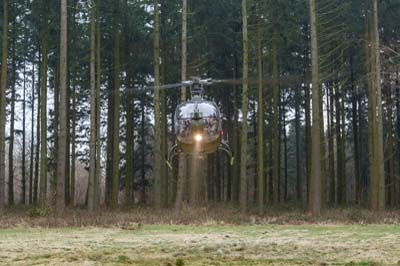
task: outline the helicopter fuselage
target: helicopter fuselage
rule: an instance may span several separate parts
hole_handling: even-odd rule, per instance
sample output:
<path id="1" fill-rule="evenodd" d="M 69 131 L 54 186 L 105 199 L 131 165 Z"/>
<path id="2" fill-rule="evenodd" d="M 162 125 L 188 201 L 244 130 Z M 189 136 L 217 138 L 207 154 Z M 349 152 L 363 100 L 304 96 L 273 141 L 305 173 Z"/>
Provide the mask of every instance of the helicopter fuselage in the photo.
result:
<path id="1" fill-rule="evenodd" d="M 181 150 L 185 153 L 193 155 L 199 154 L 199 155 L 212 153 L 217 151 L 222 139 L 222 134 L 221 115 L 219 109 L 214 102 L 206 101 L 200 97 L 194 97 L 193 99 L 184 103 L 177 107 L 175 119 L 176 123 L 176 136 L 177 144 Z"/>
<path id="2" fill-rule="evenodd" d="M 219 150 L 227 153 L 231 160 L 231 165 L 233 162 L 233 158 L 231 150 L 229 146 L 223 139 L 222 122 L 222 116 L 218 107 L 215 102 L 205 100 L 203 97 L 203 86 L 212 84 L 211 79 L 203 80 L 195 78 L 191 81 L 183 82 L 182 85 L 189 85 L 191 89 L 191 100 L 184 102 L 177 107 L 175 113 L 175 127 L 176 143 L 170 150 L 168 157 L 168 164 L 172 169 L 171 161 L 174 156 L 180 153 L 184 153 L 193 156 L 201 156 L 217 152 Z"/>

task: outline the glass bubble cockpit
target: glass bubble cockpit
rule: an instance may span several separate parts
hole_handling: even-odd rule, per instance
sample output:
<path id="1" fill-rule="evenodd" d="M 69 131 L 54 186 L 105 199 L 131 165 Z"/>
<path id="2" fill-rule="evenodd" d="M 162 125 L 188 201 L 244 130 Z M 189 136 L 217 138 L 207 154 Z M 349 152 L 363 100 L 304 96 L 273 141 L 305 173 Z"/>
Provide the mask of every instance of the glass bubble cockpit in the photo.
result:
<path id="1" fill-rule="evenodd" d="M 221 140 L 222 121 L 220 112 L 215 103 L 194 98 L 196 99 L 183 103 L 177 107 L 175 115 L 175 127 L 178 145 L 187 153 L 198 153 L 200 148 L 202 153 L 209 153 L 214 152 L 217 150 Z M 192 150 L 196 148 L 196 151 Z M 196 147 L 194 147 L 195 143 Z"/>

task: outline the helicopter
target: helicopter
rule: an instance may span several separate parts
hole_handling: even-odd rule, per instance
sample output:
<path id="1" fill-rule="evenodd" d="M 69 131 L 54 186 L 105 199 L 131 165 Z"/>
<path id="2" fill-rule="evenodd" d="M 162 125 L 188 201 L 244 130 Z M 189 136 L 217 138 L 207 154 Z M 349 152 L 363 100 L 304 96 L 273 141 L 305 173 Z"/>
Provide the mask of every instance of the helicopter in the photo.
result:
<path id="1" fill-rule="evenodd" d="M 168 152 L 167 164 L 172 170 L 172 160 L 181 153 L 193 156 L 202 156 L 214 153 L 218 151 L 224 152 L 230 160 L 230 164 L 233 165 L 234 159 L 231 148 L 224 138 L 224 132 L 222 129 L 222 116 L 220 110 L 215 102 L 204 99 L 204 94 L 205 86 L 209 86 L 220 83 L 231 83 L 227 80 L 202 79 L 198 77 L 193 77 L 189 80 L 183 81 L 181 83 L 157 86 L 158 89 L 176 89 L 186 87 L 190 88 L 190 99 L 177 106 L 174 116 L 175 120 L 175 142 Z M 144 89 L 153 90 L 157 87 L 148 87 Z"/>

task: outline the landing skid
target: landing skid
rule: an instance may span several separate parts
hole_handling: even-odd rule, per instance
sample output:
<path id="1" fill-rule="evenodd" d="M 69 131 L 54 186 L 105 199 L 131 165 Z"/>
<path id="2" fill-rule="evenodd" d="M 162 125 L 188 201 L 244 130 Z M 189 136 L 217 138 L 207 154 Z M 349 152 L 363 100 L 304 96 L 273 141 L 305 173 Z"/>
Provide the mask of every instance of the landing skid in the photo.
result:
<path id="1" fill-rule="evenodd" d="M 225 152 L 228 156 L 230 160 L 230 165 L 232 166 L 234 162 L 234 159 L 233 154 L 228 144 L 224 142 L 221 142 L 220 146 L 218 148 L 219 151 L 221 151 Z"/>
<path id="2" fill-rule="evenodd" d="M 182 153 L 183 153 L 178 144 L 174 144 L 169 151 L 168 156 L 166 163 L 171 170 L 173 170 L 172 161 L 175 157 L 176 156 Z M 233 153 L 232 152 L 228 144 L 224 142 L 221 142 L 218 148 L 218 151 L 222 151 L 223 152 L 229 157 L 230 161 L 230 165 L 233 165 L 234 161 Z"/>
<path id="3" fill-rule="evenodd" d="M 176 156 L 183 152 L 182 151 L 179 147 L 178 144 L 175 144 L 170 150 L 168 154 L 168 157 L 166 163 L 171 170 L 173 170 L 172 161 L 173 160 L 175 156 Z"/>

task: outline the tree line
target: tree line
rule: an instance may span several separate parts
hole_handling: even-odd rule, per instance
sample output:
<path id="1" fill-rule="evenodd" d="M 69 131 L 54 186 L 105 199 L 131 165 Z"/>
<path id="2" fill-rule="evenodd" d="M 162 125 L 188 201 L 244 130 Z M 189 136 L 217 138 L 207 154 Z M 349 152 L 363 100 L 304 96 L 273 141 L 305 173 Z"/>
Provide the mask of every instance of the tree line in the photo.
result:
<path id="1" fill-rule="evenodd" d="M 51 207 L 60 212 L 67 206 L 85 205 L 91 211 L 103 205 L 114 209 L 121 205 L 149 204 L 159 208 L 174 207 L 178 213 L 186 202 L 195 206 L 216 202 L 234 202 L 243 213 L 254 206 L 263 214 L 267 206 L 291 203 L 306 208 L 316 216 L 324 208 L 350 205 L 368 207 L 374 210 L 396 207 L 400 204 L 400 130 L 399 31 L 395 21 L 400 13 L 400 4 L 393 0 L 381 2 L 374 0 L 316 0 L 302 1 L 242 0 L 198 1 L 176 0 L 62 0 L 51 4 L 44 0 L 3 0 L 1 9 L 0 156 L 0 208 L 17 204 Z M 160 90 L 158 86 L 188 79 L 192 76 L 204 76 L 239 81 L 206 90 L 206 97 L 216 102 L 223 113 L 223 129 L 235 156 L 233 166 L 223 154 L 216 153 L 203 158 L 181 155 L 175 159 L 171 170 L 166 163 L 168 149 L 174 142 L 174 111 L 179 104 L 188 99 L 187 89 Z M 77 202 L 77 164 L 86 167 L 85 202 Z M 154 92 L 140 91 L 149 85 L 154 86 Z"/>

